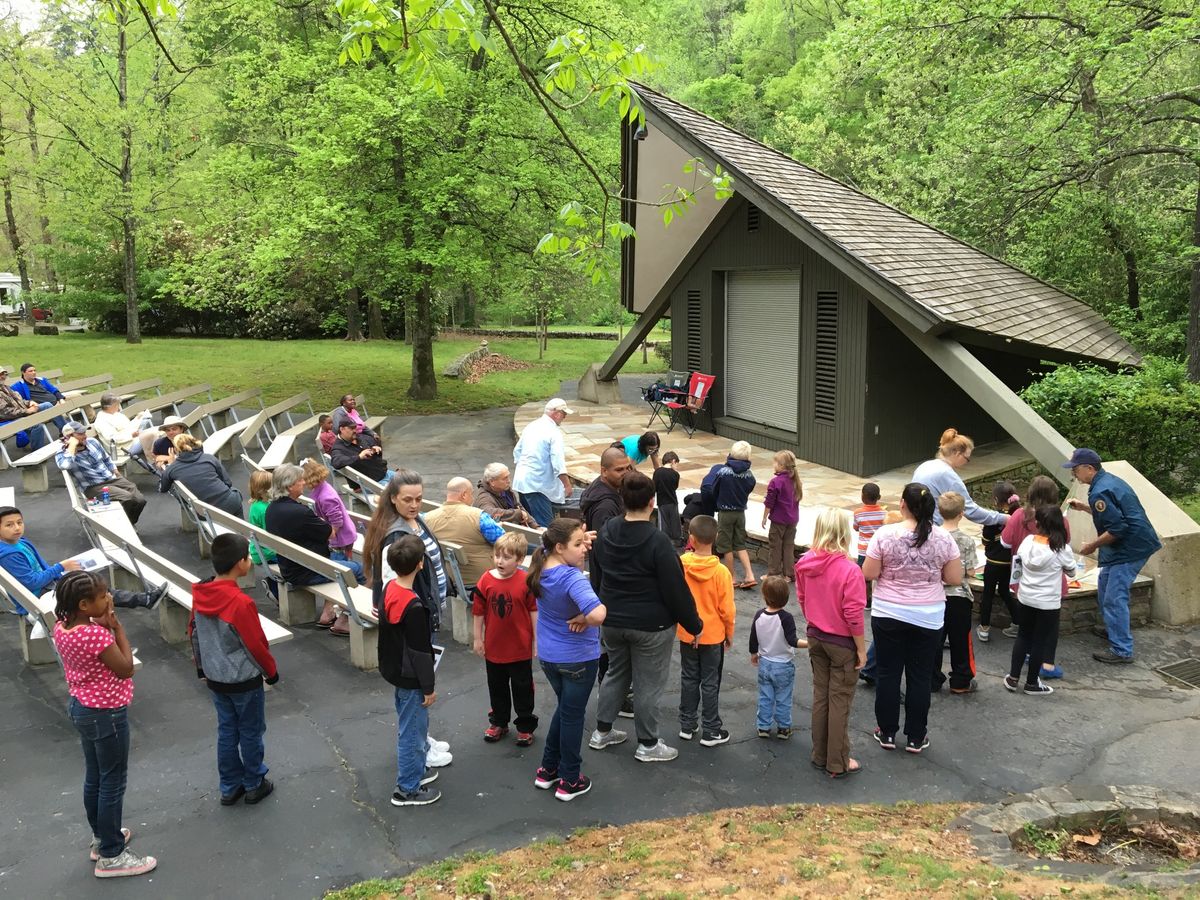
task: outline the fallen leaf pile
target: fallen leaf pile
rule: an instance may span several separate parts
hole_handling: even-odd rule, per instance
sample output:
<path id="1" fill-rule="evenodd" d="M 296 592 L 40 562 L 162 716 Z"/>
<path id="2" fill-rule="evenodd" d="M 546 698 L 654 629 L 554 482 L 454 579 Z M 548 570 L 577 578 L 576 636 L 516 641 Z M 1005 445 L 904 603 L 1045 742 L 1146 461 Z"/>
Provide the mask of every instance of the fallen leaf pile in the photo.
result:
<path id="1" fill-rule="evenodd" d="M 478 383 L 484 375 L 501 372 L 525 370 L 531 367 L 529 363 L 511 358 L 498 353 L 493 353 L 472 364 L 469 372 L 463 380 L 467 383 L 474 384 Z"/>

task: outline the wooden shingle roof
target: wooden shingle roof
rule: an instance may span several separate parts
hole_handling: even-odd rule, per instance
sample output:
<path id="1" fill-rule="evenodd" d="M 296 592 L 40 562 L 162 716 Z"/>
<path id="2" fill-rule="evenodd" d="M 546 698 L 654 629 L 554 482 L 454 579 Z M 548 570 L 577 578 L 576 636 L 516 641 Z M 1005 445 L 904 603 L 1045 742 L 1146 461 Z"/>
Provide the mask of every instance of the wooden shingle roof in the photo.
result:
<path id="1" fill-rule="evenodd" d="M 728 169 L 738 183 L 750 182 L 835 249 L 846 254 L 894 289 L 892 294 L 915 307 L 927 333 L 959 327 L 1090 359 L 1119 364 L 1140 364 L 1140 357 L 1100 314 L 1080 300 L 1000 260 L 655 91 L 635 85 L 651 124 L 672 125 L 673 136 L 693 145 L 688 150 Z"/>

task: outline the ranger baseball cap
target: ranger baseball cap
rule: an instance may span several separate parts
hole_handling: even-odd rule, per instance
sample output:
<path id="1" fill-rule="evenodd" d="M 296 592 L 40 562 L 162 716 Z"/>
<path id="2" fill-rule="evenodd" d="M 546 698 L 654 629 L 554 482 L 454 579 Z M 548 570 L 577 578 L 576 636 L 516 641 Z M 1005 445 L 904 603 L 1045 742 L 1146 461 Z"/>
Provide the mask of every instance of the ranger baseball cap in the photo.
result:
<path id="1" fill-rule="evenodd" d="M 1096 468 L 1100 468 L 1102 464 L 1101 456 L 1093 450 L 1088 448 L 1080 448 L 1075 449 L 1070 459 L 1061 466 L 1069 470 L 1081 465 L 1088 465 Z"/>
<path id="2" fill-rule="evenodd" d="M 561 398 L 553 398 L 547 402 L 544 408 L 546 414 L 557 411 L 561 411 L 567 415 L 572 415 L 576 412 L 572 408 L 568 407 L 567 402 Z"/>

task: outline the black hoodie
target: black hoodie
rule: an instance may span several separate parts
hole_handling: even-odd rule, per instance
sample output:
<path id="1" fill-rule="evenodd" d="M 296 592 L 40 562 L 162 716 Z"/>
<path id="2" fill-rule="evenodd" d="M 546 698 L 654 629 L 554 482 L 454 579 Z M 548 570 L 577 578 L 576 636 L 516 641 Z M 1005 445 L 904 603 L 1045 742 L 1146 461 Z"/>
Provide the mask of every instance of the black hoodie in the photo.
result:
<path id="1" fill-rule="evenodd" d="M 610 519 L 599 532 L 589 558 L 591 584 L 607 609 L 605 626 L 653 632 L 681 625 L 691 634 L 701 634 L 703 625 L 684 577 L 682 566 L 669 537 L 649 521 L 628 521 L 623 517 Z"/>
<path id="2" fill-rule="evenodd" d="M 599 531 L 609 520 L 623 514 L 623 506 L 620 494 L 599 476 L 584 490 L 580 498 L 580 510 L 584 517 L 586 529 L 590 531 Z"/>

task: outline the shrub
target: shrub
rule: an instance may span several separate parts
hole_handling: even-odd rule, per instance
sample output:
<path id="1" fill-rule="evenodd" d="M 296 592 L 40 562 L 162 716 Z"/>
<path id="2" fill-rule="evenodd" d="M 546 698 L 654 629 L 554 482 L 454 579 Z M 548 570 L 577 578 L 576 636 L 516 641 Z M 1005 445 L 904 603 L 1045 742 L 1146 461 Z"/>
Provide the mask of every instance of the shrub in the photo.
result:
<path id="1" fill-rule="evenodd" d="M 1125 459 L 1168 495 L 1195 492 L 1200 484 L 1200 386 L 1187 381 L 1185 364 L 1171 359 L 1148 357 L 1142 370 L 1113 373 L 1101 367 L 1060 365 L 1025 389 L 1021 396 L 1073 445 L 1093 448 L 1105 459 Z"/>
<path id="2" fill-rule="evenodd" d="M 670 341 L 660 341 L 655 344 L 653 353 L 662 360 L 667 367 L 670 367 L 672 362 L 672 349 Z"/>

